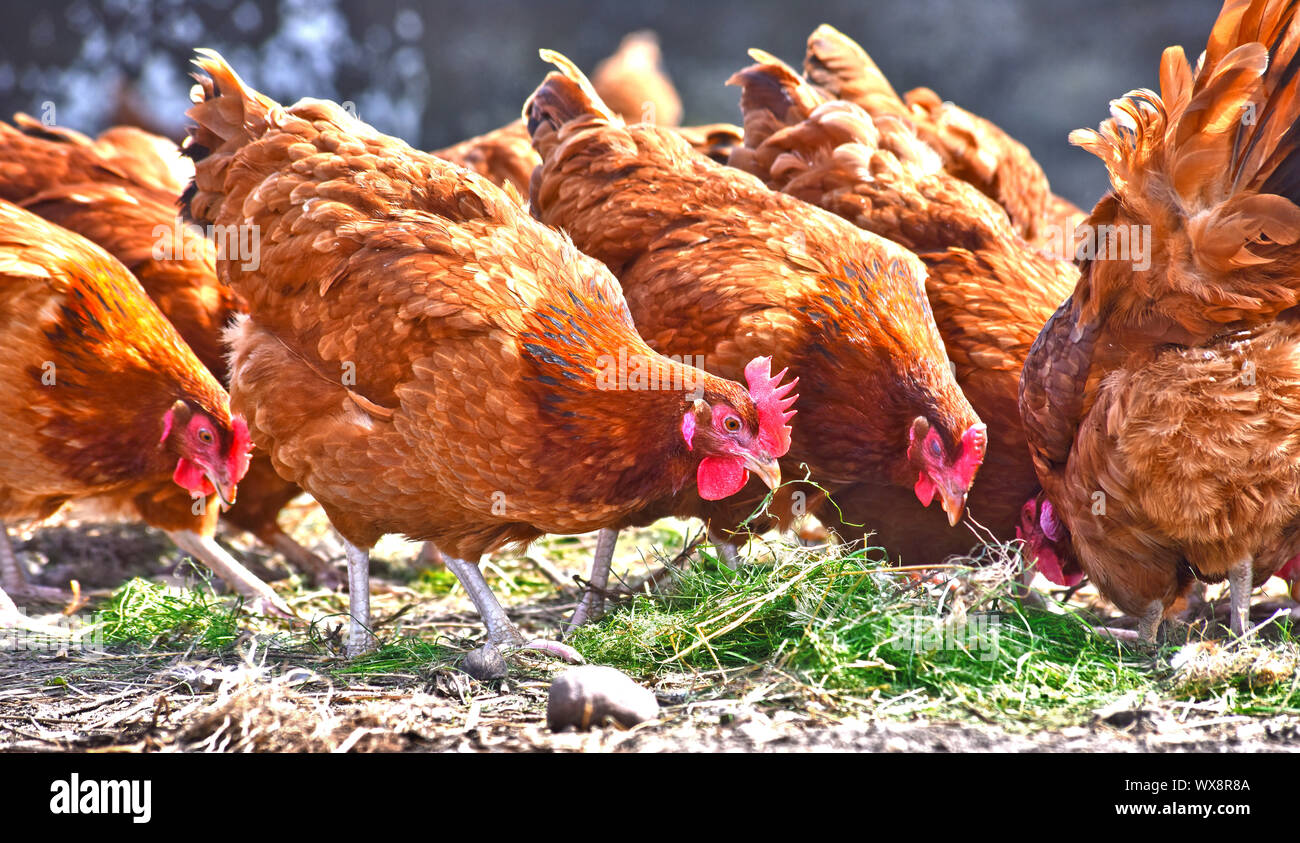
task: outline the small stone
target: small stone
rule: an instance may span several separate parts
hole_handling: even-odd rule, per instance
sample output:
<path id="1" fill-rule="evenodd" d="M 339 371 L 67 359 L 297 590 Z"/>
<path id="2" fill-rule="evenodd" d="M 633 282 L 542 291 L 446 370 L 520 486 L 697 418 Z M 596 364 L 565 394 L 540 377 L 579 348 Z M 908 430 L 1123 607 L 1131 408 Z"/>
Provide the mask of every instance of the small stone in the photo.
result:
<path id="1" fill-rule="evenodd" d="M 470 651 L 466 654 L 463 664 L 463 670 L 472 677 L 481 681 L 485 681 L 503 679 L 507 676 L 508 670 L 505 660 L 499 651 L 490 644 L 486 644 L 476 649 Z"/>
<path id="2" fill-rule="evenodd" d="M 659 705 L 652 691 L 639 685 L 626 675 L 611 667 L 587 665 L 569 669 L 552 683 L 549 693 L 547 716 L 549 729 L 557 732 L 572 728 L 582 731 L 612 723 L 623 728 L 630 728 L 642 722 L 656 718 L 659 713 Z"/>

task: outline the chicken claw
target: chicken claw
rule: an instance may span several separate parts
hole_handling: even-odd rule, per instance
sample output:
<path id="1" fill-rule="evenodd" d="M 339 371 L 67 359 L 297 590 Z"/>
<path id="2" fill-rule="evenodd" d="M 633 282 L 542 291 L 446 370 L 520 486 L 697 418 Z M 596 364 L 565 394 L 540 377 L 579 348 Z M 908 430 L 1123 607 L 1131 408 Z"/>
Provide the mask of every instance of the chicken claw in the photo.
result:
<path id="1" fill-rule="evenodd" d="M 573 664 L 585 663 L 581 655 L 571 647 L 558 642 L 543 639 L 527 640 L 510 621 L 504 610 L 493 594 L 477 564 L 443 554 L 447 567 L 458 579 L 475 605 L 488 631 L 488 642 L 499 649 L 516 650 L 533 650 L 543 652 Z"/>

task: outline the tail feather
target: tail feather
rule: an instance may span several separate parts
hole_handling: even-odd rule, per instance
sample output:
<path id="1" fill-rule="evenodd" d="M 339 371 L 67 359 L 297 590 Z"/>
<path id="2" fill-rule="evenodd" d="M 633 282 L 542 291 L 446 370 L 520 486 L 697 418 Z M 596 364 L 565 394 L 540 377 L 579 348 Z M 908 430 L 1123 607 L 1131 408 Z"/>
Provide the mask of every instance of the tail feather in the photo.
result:
<path id="1" fill-rule="evenodd" d="M 732 75 L 725 84 L 740 87 L 745 148 L 756 149 L 779 130 L 804 120 L 826 98 L 807 83 L 790 67 L 779 59 L 761 50 L 751 49 L 748 53 L 757 63 Z"/>
<path id="2" fill-rule="evenodd" d="M 858 43 L 830 25 L 822 23 L 808 38 L 804 66 L 805 75 L 811 83 L 823 89 L 833 98 L 857 103 L 874 114 L 887 112 L 906 117 L 907 109 L 903 101 L 872 59 Z"/>
<path id="3" fill-rule="evenodd" d="M 590 120 L 621 126 L 624 122 L 607 107 L 582 71 L 570 59 L 557 52 L 544 49 L 539 52 L 542 59 L 555 65 L 560 70 L 550 72 L 537 89 L 524 104 L 523 113 L 534 147 L 545 160 L 558 142 L 558 134 L 565 125 L 580 120 Z"/>
<path id="4" fill-rule="evenodd" d="M 1193 71 L 1180 47 L 1165 50 L 1160 67 L 1161 93 L 1138 89 L 1111 104 L 1112 116 L 1096 130 L 1075 130 L 1069 139 L 1102 158 L 1109 172 L 1115 197 L 1140 216 L 1175 215 L 1183 220 L 1197 283 L 1177 282 L 1174 287 L 1146 291 L 1147 296 L 1163 297 L 1188 330 L 1202 331 L 1206 324 L 1270 318 L 1300 301 L 1300 258 L 1294 245 L 1300 242 L 1300 136 L 1295 127 L 1300 114 L 1300 19 L 1296 18 L 1300 0 L 1227 0 Z M 1114 199 L 1101 203 L 1093 215 L 1112 213 Z M 1175 306 L 1191 293 L 1190 307 Z"/>
<path id="5" fill-rule="evenodd" d="M 200 48 L 194 63 L 202 72 L 193 75 L 197 83 L 191 90 L 192 106 L 186 114 L 194 122 L 183 145 L 183 153 L 196 163 L 195 179 L 180 198 L 182 207 L 188 218 L 205 223 L 213 222 L 221 205 L 225 172 L 239 149 L 263 133 L 272 112 L 281 109 L 277 103 L 246 85 L 226 61 L 215 51 Z"/>

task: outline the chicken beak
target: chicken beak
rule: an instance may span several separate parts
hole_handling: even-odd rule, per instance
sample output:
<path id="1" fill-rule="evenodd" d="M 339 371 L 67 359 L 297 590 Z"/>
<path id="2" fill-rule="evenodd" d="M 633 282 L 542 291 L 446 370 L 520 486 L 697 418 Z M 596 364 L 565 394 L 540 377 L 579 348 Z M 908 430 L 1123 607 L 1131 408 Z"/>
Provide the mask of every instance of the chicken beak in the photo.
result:
<path id="1" fill-rule="evenodd" d="M 216 493 L 220 500 L 221 511 L 225 512 L 233 505 L 236 499 L 237 489 L 235 485 L 226 480 L 221 479 L 217 477 L 215 472 L 208 470 L 204 475 L 216 491 Z"/>
<path id="2" fill-rule="evenodd" d="M 758 476 L 767 487 L 774 490 L 780 486 L 781 476 L 779 460 L 765 455 L 761 456 L 747 453 L 744 458 L 744 465 L 746 469 Z"/>
<path id="3" fill-rule="evenodd" d="M 941 505 L 948 517 L 950 525 L 954 527 L 958 524 L 962 517 L 967 498 L 967 492 L 954 490 L 942 485 L 938 489 L 941 501 Z"/>

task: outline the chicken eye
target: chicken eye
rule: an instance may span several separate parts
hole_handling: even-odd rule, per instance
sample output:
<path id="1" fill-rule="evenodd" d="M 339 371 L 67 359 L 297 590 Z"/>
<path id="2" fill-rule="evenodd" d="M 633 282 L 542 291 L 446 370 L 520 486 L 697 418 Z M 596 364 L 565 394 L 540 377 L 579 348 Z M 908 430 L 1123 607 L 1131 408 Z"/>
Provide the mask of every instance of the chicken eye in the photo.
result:
<path id="1" fill-rule="evenodd" d="M 932 455 L 937 458 L 942 456 L 942 450 L 940 444 L 937 440 L 931 440 L 929 448 Z"/>
<path id="2" fill-rule="evenodd" d="M 201 428 L 198 432 L 198 438 L 201 443 L 206 444 L 212 444 L 214 437 L 211 431 L 205 428 Z"/>
<path id="3" fill-rule="evenodd" d="M 741 428 L 741 422 L 737 417 L 729 416 L 723 420 L 724 429 L 729 432 L 738 432 Z"/>

